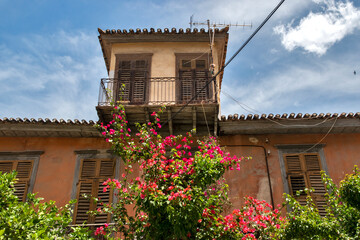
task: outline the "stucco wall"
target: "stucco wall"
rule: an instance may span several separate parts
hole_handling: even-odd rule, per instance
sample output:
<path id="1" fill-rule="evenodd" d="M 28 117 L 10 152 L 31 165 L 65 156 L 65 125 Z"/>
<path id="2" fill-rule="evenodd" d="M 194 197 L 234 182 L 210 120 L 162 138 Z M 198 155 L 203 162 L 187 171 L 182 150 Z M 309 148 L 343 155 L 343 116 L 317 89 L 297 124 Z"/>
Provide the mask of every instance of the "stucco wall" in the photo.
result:
<path id="1" fill-rule="evenodd" d="M 0 152 L 15 152 L 32 151 L 36 150 L 45 152 L 40 157 L 40 159 L 36 176 L 33 192 L 38 192 L 38 197 L 43 197 L 46 201 L 55 200 L 58 205 L 62 206 L 69 202 L 71 194 L 74 176 L 76 157 L 75 150 L 89 150 L 108 149 L 110 146 L 101 138 L 32 138 L 19 137 L 15 138 L 0 138 Z"/>
<path id="2" fill-rule="evenodd" d="M 248 195 L 270 202 L 270 190 L 266 167 L 264 150 L 258 146 L 263 146 L 266 150 L 274 201 L 275 205 L 282 203 L 283 199 L 282 197 L 284 189 L 279 160 L 279 151 L 276 145 L 285 145 L 292 144 L 296 145 L 303 144 L 308 144 L 312 145 L 318 143 L 319 140 L 324 137 L 324 134 L 308 134 L 306 135 L 286 134 L 274 135 L 244 135 L 224 136 L 220 137 L 221 145 L 233 145 L 227 148 L 231 153 L 240 156 L 252 156 L 251 160 L 244 161 L 241 167 L 241 171 L 232 171 L 227 173 L 226 176 L 230 189 L 230 197 L 235 207 L 239 207 L 242 203 L 243 196 Z M 353 166 L 360 163 L 360 134 L 330 134 L 322 141 L 324 154 L 329 175 L 337 184 L 344 178 L 346 174 L 351 173 Z M 258 147 L 246 146 L 239 146 L 242 145 L 254 145 Z"/>
<path id="3" fill-rule="evenodd" d="M 234 208 L 240 207 L 243 201 L 243 196 L 248 195 L 271 202 L 268 175 L 266 170 L 265 151 L 266 153 L 269 166 L 269 170 L 272 187 L 274 203 L 279 204 L 283 202 L 282 196 L 284 189 L 281 173 L 277 145 L 286 144 L 312 144 L 316 143 L 324 136 L 323 134 L 293 135 L 282 134 L 284 135 L 258 135 L 252 136 L 248 135 L 220 136 L 221 145 L 228 145 L 227 150 L 236 155 L 253 158 L 242 162 L 240 171 L 235 170 L 227 172 L 225 177 L 230 188 L 230 198 L 233 203 Z M 40 158 L 36 177 L 33 192 L 39 192 L 38 196 L 43 197 L 47 200 L 54 200 L 61 206 L 67 203 L 70 199 L 74 177 L 76 157 L 75 150 L 94 150 L 107 149 L 110 147 L 102 138 L 28 138 L 24 137 L 8 138 L 0 138 L 0 152 L 44 151 Z M 345 174 L 351 173 L 352 169 L 355 164 L 360 164 L 360 152 L 358 146 L 360 146 L 360 134 L 329 134 L 322 143 L 325 144 L 323 148 L 325 159 L 330 176 L 337 184 L 344 178 Z"/>

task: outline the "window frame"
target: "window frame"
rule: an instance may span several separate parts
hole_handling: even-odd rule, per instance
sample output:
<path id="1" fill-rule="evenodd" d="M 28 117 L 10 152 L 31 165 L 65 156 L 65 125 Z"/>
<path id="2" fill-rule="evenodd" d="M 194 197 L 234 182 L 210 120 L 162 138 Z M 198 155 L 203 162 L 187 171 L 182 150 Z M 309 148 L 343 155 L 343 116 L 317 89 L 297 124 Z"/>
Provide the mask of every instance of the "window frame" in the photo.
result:
<path id="1" fill-rule="evenodd" d="M 208 54 L 200 53 L 175 53 L 176 61 L 175 59 L 176 68 L 175 66 L 176 73 L 176 77 L 177 81 L 176 86 L 176 102 L 181 103 L 187 102 L 189 99 L 185 100 L 183 99 L 181 86 L 180 71 L 182 68 L 182 61 L 190 59 L 191 63 L 191 67 L 183 69 L 185 70 L 189 70 L 195 72 L 197 71 L 196 62 L 196 60 L 205 60 L 205 66 L 204 70 L 206 75 L 206 81 L 209 81 L 211 78 L 209 70 L 210 64 L 209 60 L 210 56 L 209 52 Z M 209 85 L 208 85 L 207 89 L 203 89 L 208 92 L 206 93 L 207 97 L 205 101 L 213 100 L 214 96 L 214 83 L 213 83 Z M 193 81 L 192 86 L 192 95 L 193 97 L 196 93 L 196 81 Z M 194 99 L 194 101 L 199 101 L 201 100 Z M 197 76 L 192 76 L 192 78 L 194 78 Z"/>
<path id="2" fill-rule="evenodd" d="M 278 150 L 279 161 L 283 184 L 285 194 L 286 193 L 292 195 L 292 190 L 290 185 L 289 187 L 290 176 L 300 175 L 304 175 L 305 185 L 306 188 L 309 188 L 309 181 L 310 183 L 309 177 L 312 171 L 310 170 L 299 171 L 298 173 L 292 173 L 288 174 L 287 169 L 287 164 L 284 157 L 291 155 L 296 155 L 317 154 L 320 166 L 320 171 L 324 171 L 329 177 L 329 174 L 326 161 L 325 156 L 323 149 L 325 146 L 325 144 L 319 144 L 315 146 L 314 144 L 280 144 L 275 146 Z M 311 195 L 317 200 L 320 200 L 319 196 L 322 196 L 316 193 Z M 287 210 L 289 211 L 291 210 L 288 205 Z M 300 196 L 299 200 L 304 201 Z M 305 160 L 299 160 L 302 161 L 307 161 Z M 300 163 L 303 164 L 303 162 Z M 304 166 L 301 167 L 304 168 Z"/>
<path id="3" fill-rule="evenodd" d="M 28 184 L 26 192 L 26 194 L 24 194 L 23 199 L 20 201 L 26 201 L 27 199 L 26 195 L 33 192 L 33 190 L 34 186 L 38 169 L 39 162 L 40 160 L 40 156 L 45 152 L 43 151 L 24 151 L 20 152 L 0 152 L 0 162 L 18 162 L 16 163 L 31 161 L 32 163 L 32 167 L 29 178 L 28 179 Z"/>
<path id="4" fill-rule="evenodd" d="M 115 54 L 115 69 L 114 76 L 116 80 L 116 83 L 119 78 L 119 65 L 120 61 L 138 61 L 145 60 L 148 62 L 147 67 L 147 76 L 145 90 L 144 95 L 144 101 L 139 103 L 135 102 L 132 100 L 133 88 L 134 83 L 130 82 L 130 89 L 129 91 L 131 95 L 129 96 L 130 100 L 123 100 L 122 102 L 130 104 L 146 104 L 149 102 L 150 86 L 151 79 L 151 75 L 152 53 L 140 53 L 136 54 Z M 117 101 L 119 100 L 116 95 L 118 94 L 117 89 L 117 82 L 114 87 L 114 100 Z M 131 69 L 130 69 L 130 71 L 135 71 Z M 132 79 L 129 80 L 132 81 Z"/>

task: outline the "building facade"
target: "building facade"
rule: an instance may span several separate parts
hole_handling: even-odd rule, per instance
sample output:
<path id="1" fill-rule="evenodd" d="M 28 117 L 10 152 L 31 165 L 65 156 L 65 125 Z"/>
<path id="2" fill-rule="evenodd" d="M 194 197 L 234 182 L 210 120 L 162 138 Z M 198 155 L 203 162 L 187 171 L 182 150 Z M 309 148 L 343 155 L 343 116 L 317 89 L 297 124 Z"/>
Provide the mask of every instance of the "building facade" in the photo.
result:
<path id="1" fill-rule="evenodd" d="M 218 136 L 220 142 L 230 153 L 251 158 L 242 162 L 241 171 L 226 172 L 226 178 L 230 188 L 230 200 L 235 208 L 240 208 L 244 196 L 249 195 L 276 205 L 283 202 L 282 196 L 284 192 L 292 194 L 306 187 L 315 188 L 314 197 L 319 210 L 323 211 L 324 204 L 323 197 L 325 190 L 320 177 L 320 171 L 324 170 L 337 183 L 360 162 L 360 113 L 336 114 L 232 115 L 220 117 L 220 94 L 222 79 L 222 74 L 215 75 L 221 69 L 225 62 L 228 33 L 226 28 L 209 32 L 202 29 L 128 30 L 99 30 L 99 37 L 109 78 L 101 79 L 98 105 L 96 109 L 100 120 L 105 122 L 111 119 L 111 102 L 117 102 L 125 106 L 127 118 L 131 126 L 136 122 L 145 122 L 150 120 L 150 113 L 165 105 L 165 110 L 161 117 L 164 124 L 161 135 L 177 134 L 196 129 L 196 137 L 212 135 Z M 103 193 L 100 187 L 102 182 L 109 177 L 120 178 L 122 169 L 121 159 L 110 152 L 110 146 L 94 126 L 95 121 L 2 118 L 0 122 L 0 171 L 7 172 L 14 170 L 18 171 L 19 182 L 15 187 L 17 196 L 24 201 L 28 192 L 35 192 L 46 200 L 55 200 L 60 207 L 72 199 L 78 200 L 74 213 L 74 223 L 79 224 L 85 221 L 91 224 L 101 224 L 109 221 L 111 216 L 105 215 L 91 217 L 85 212 L 97 209 L 98 205 L 82 197 L 82 193 L 102 198 L 103 202 L 115 202 L 116 198 L 111 192 Z"/>

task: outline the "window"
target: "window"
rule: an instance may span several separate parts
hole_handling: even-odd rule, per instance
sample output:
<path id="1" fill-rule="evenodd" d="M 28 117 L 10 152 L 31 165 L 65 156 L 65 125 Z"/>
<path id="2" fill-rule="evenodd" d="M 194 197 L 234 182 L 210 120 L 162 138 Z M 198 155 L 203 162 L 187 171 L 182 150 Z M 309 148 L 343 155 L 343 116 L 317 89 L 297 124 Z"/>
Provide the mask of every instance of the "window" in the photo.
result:
<path id="1" fill-rule="evenodd" d="M 19 201 L 26 201 L 27 194 L 32 192 L 35 180 L 36 173 L 39 161 L 40 155 L 44 152 L 36 151 L 29 151 L 27 152 L 5 152 L 0 153 L 0 171 L 4 173 L 9 173 L 13 171 L 17 171 L 17 181 L 14 185 L 15 190 L 14 195 L 17 196 Z"/>
<path id="2" fill-rule="evenodd" d="M 283 176 L 283 180 L 288 184 L 285 184 L 285 191 L 291 195 L 296 196 L 296 192 L 301 190 L 313 188 L 314 190 L 311 195 L 319 211 L 320 215 L 324 216 L 326 213 L 325 209 L 326 205 L 324 197 L 326 190 L 324 185 L 321 179 L 321 170 L 326 170 L 326 164 L 323 155 L 322 148 L 312 152 L 306 153 L 301 152 L 301 149 L 305 150 L 309 148 L 303 147 L 297 150 L 292 149 L 280 149 L 282 170 L 286 173 Z M 306 204 L 306 196 L 304 192 L 299 196 L 295 198 L 302 204 Z M 292 152 L 300 152 L 298 153 L 290 153 Z"/>
<path id="3" fill-rule="evenodd" d="M 102 206 L 102 204 L 106 205 L 112 202 L 112 190 L 104 192 L 103 191 L 104 186 L 102 184 L 106 179 L 114 177 L 114 159 L 82 159 L 81 164 L 80 172 L 77 190 L 77 202 L 75 210 L 75 215 L 74 219 L 75 224 L 82 224 L 85 220 L 87 224 L 88 223 L 105 223 L 110 220 L 110 216 L 107 214 L 101 214 L 94 216 L 87 214 L 88 211 L 95 211 Z M 100 199 L 96 203 L 92 197 Z"/>
<path id="4" fill-rule="evenodd" d="M 87 213 L 89 211 L 95 211 L 104 204 L 110 204 L 117 201 L 112 191 L 103 192 L 104 187 L 102 183 L 109 178 L 118 178 L 120 170 L 119 168 L 120 164 L 120 159 L 113 156 L 111 150 L 79 150 L 74 152 L 77 154 L 73 185 L 71 195 L 71 199 L 77 199 L 77 202 L 75 206 L 73 220 L 74 218 L 74 224 L 82 224 L 85 220 L 87 224 L 101 224 L 110 222 L 111 218 L 110 214 L 103 214 L 92 216 Z M 99 198 L 101 201 L 95 202 L 91 197 Z"/>
<path id="5" fill-rule="evenodd" d="M 149 99 L 147 99 L 150 74 L 151 54 L 136 54 L 128 55 L 120 54 L 116 56 L 116 71 L 115 90 L 114 92 L 116 101 L 128 102 L 132 104 L 143 104 Z"/>
<path id="6" fill-rule="evenodd" d="M 208 55 L 200 53 L 198 54 L 176 54 L 177 60 L 177 65 L 179 81 L 178 98 L 179 102 L 182 103 L 186 102 L 193 98 L 197 92 L 199 92 L 207 83 L 210 79 L 209 76 L 209 72 Z M 193 101 L 201 102 L 203 100 L 210 100 L 212 91 L 212 83 L 210 85 L 201 91 Z"/>

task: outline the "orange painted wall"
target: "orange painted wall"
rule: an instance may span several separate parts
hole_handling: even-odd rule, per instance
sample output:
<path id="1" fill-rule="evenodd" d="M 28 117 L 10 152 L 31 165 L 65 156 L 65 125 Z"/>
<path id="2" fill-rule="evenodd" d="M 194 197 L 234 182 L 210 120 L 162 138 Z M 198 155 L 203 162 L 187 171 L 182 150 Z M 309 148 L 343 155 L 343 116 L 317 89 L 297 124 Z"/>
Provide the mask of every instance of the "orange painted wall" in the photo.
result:
<path id="1" fill-rule="evenodd" d="M 271 153 L 267 155 L 268 161 L 273 193 L 274 203 L 279 204 L 283 202 L 282 195 L 284 191 L 277 149 L 274 145 L 279 144 L 315 144 L 325 135 L 321 134 L 314 134 L 302 135 L 288 134 L 274 135 L 244 135 L 224 136 L 220 137 L 220 141 L 221 145 L 253 145 L 257 146 L 237 146 L 227 147 L 228 151 L 239 156 L 251 156 L 252 160 L 243 160 L 240 171 L 234 170 L 226 173 L 226 178 L 230 188 L 230 196 L 234 208 L 241 207 L 244 195 L 250 195 L 270 202 L 270 196 L 268 176 L 266 169 L 265 154 L 264 149 L 258 146 L 262 146 Z M 0 138 L 0 152 L 33 151 L 44 151 L 40 158 L 38 169 L 33 192 L 38 192 L 38 196 L 44 197 L 46 201 L 51 200 L 55 200 L 59 206 L 66 204 L 70 199 L 75 169 L 76 155 L 74 151 L 79 150 L 92 150 L 109 149 L 110 146 L 101 138 L 58 138 L 15 137 L 11 138 Z M 330 175 L 334 180 L 337 183 L 344 178 L 345 174 L 350 173 L 355 164 L 360 164 L 360 134 L 331 134 L 321 143 L 325 143 L 324 152 L 328 170 Z"/>
<path id="2" fill-rule="evenodd" d="M 230 153 L 240 156 L 252 156 L 252 160 L 244 161 L 241 167 L 241 171 L 231 171 L 226 174 L 227 181 L 230 188 L 230 196 L 235 208 L 241 206 L 243 196 L 248 195 L 270 202 L 269 182 L 267 179 L 265 157 L 263 149 L 259 147 L 242 147 L 239 146 L 227 148 Z M 275 206 L 283 202 L 282 196 L 284 191 L 277 148 L 274 146 L 280 144 L 315 144 L 323 138 L 325 134 L 277 134 L 267 135 L 244 135 L 224 136 L 220 137 L 221 145 L 253 145 L 265 147 L 266 151 L 271 153 L 267 155 L 274 199 Z M 337 184 L 344 178 L 346 174 L 351 173 L 353 166 L 360 164 L 360 134 L 329 134 L 321 143 L 326 145 L 323 148 L 329 174 Z M 259 141 L 253 144 L 255 138 Z"/>
<path id="3" fill-rule="evenodd" d="M 38 192 L 38 197 L 43 197 L 46 201 L 55 200 L 58 206 L 62 206 L 69 202 L 71 194 L 75 168 L 76 157 L 75 150 L 89 150 L 108 149 L 110 146 L 101 138 L 61 138 L 15 137 L 13 138 L 0 138 L 0 152 L 43 151 L 45 152 L 40 157 L 39 164 L 34 186 L 33 193 Z"/>

